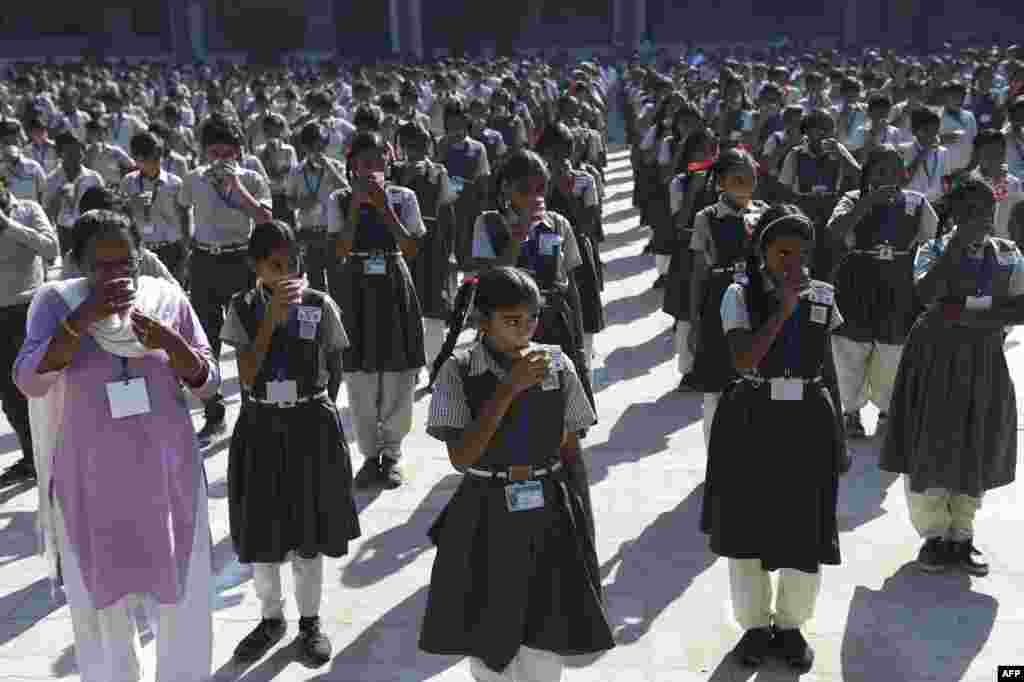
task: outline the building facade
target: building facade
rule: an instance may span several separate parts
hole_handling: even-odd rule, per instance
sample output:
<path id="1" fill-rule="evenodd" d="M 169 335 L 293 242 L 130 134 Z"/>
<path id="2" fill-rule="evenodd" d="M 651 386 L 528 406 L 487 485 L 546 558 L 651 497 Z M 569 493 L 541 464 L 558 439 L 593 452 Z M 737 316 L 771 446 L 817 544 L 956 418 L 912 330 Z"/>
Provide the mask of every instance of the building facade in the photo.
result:
<path id="1" fill-rule="evenodd" d="M 522 0 L 518 2 L 482 2 L 478 0 L 378 0 L 372 3 L 349 0 L 114 0 L 85 0 L 62 4 L 59 11 L 45 3 L 23 3 L 0 17 L 0 59 L 90 56 L 159 57 L 186 60 L 235 55 L 268 60 L 292 51 L 371 57 L 414 54 L 421 57 L 482 48 L 502 51 L 514 48 L 568 48 L 601 45 L 635 46 L 646 38 L 656 43 L 735 43 L 763 40 L 777 33 L 801 38 L 831 37 L 835 43 L 934 46 L 948 40 L 993 40 L 1002 26 L 1015 26 L 1022 9 L 1010 0 L 984 0 L 985 4 L 958 5 L 950 0 L 912 0 L 783 0 L 771 4 L 758 0 Z"/>

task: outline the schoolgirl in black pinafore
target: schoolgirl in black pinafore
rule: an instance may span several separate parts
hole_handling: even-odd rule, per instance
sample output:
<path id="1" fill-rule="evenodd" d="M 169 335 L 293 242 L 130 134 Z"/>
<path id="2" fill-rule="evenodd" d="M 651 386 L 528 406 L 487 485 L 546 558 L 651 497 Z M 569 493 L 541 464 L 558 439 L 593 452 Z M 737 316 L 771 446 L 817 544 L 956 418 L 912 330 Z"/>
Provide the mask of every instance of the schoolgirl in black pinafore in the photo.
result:
<path id="1" fill-rule="evenodd" d="M 903 190 L 889 203 L 877 206 L 853 229 L 853 245 L 838 265 L 835 280 L 837 302 L 844 318 L 844 324 L 836 333 L 857 342 L 874 342 L 892 345 L 903 344 L 920 311 L 920 303 L 914 283 L 913 262 L 916 244 L 927 199 L 915 192 Z M 847 195 L 856 201 L 871 190 L 864 182 L 861 191 Z M 865 163 L 864 176 L 868 177 L 874 155 Z M 881 257 L 877 256 L 880 247 L 887 250 Z"/>
<path id="2" fill-rule="evenodd" d="M 366 372 L 398 372 L 417 369 L 425 365 L 421 306 L 410 270 L 393 235 L 376 209 L 363 205 L 360 209 L 358 223 L 355 227 L 352 253 L 337 269 L 337 276 L 332 284 L 332 296 L 339 303 L 346 328 L 350 335 L 351 345 L 343 354 L 345 371 Z M 348 216 L 353 192 L 347 187 L 334 193 L 341 215 Z M 366 261 L 380 258 L 383 262 L 383 272 L 369 274 L 373 268 Z M 389 201 L 394 198 L 389 191 Z"/>
<path id="3" fill-rule="evenodd" d="M 419 241 L 417 254 L 408 265 L 418 295 L 422 317 L 446 321 L 450 317 L 457 287 L 455 250 L 455 213 L 451 202 L 441 202 L 449 196 L 449 176 L 443 165 L 429 161 L 423 155 L 429 143 L 429 133 L 418 124 L 407 124 L 398 130 L 398 142 L 406 151 L 408 161 L 392 165 L 392 176 L 397 184 L 410 188 L 416 193 L 427 232 Z"/>
<path id="4" fill-rule="evenodd" d="M 286 326 L 276 330 L 268 353 L 253 385 L 243 396 L 242 408 L 231 439 L 229 455 L 229 505 L 232 541 L 241 563 L 281 563 L 291 550 L 306 558 L 320 553 L 335 558 L 347 554 L 348 542 L 360 536 L 358 517 L 351 493 L 352 472 L 351 461 L 338 410 L 330 393 L 338 388 L 321 383 L 320 349 L 323 325 L 318 325 L 317 338 L 306 340 L 301 337 L 298 310 L 318 311 L 322 320 L 325 294 L 308 288 Z M 236 296 L 230 305 L 236 310 L 249 339 L 255 340 L 262 320 L 269 312 L 270 294 L 262 285 Z M 266 400 L 268 381 L 296 380 L 298 397 L 323 396 L 289 408 L 264 405 L 252 399 Z"/>
<path id="5" fill-rule="evenodd" d="M 506 495 L 507 478 L 484 478 L 469 472 L 428 533 L 437 548 L 419 646 L 425 652 L 446 655 L 466 655 L 482 660 L 490 670 L 503 671 L 523 646 L 567 656 L 599 652 L 615 646 L 604 609 L 596 551 L 585 523 L 586 505 L 563 468 L 533 480 L 542 486 L 544 506 L 524 511 L 509 511 Z M 567 370 L 560 370 L 558 390 L 545 390 L 536 385 L 519 396 L 504 417 L 474 470 L 505 471 L 514 466 L 528 465 L 546 470 L 558 465 L 567 409 Z M 485 353 L 500 367 L 507 368 L 507 362 L 488 346 L 486 338 L 450 360 L 462 382 L 467 409 L 474 421 L 495 392 L 500 379 L 492 370 L 472 373 L 474 353 Z"/>
<path id="6" fill-rule="evenodd" d="M 693 231 L 693 216 L 718 201 L 717 182 L 713 167 L 689 169 L 689 164 L 713 159 L 715 151 L 715 139 L 710 129 L 702 128 L 690 133 L 681 156 L 681 166 L 676 169 L 677 174 L 669 185 L 671 195 L 672 183 L 677 183 L 682 194 L 684 204 L 692 183 L 700 183 L 703 187 L 697 193 L 690 215 L 682 218 L 684 227 L 679 228 L 680 217 L 676 213 L 672 214 L 673 225 L 676 229 L 663 304 L 663 311 L 678 321 L 691 321 L 690 294 L 693 254 L 690 248 Z"/>
<path id="7" fill-rule="evenodd" d="M 552 179 L 546 199 L 547 209 L 566 217 L 572 227 L 583 264 L 573 272 L 579 296 L 582 333 L 595 334 L 603 330 L 606 324 L 601 294 L 603 287 L 603 274 L 594 243 L 595 228 L 583 202 L 584 193 L 592 187 L 596 193 L 596 185 L 592 176 L 568 168 L 567 173 L 571 179 L 570 195 L 566 195 L 558 180 Z M 544 157 L 552 168 L 567 161 L 572 156 L 573 136 L 567 126 L 559 124 L 546 129 L 538 143 L 538 153 Z"/>
<path id="8" fill-rule="evenodd" d="M 454 218 L 455 258 L 460 268 L 465 268 L 471 256 L 474 224 L 483 209 L 483 203 L 486 197 L 486 180 L 480 180 L 481 169 L 488 163 L 487 151 L 482 143 L 469 137 L 469 118 L 461 102 L 453 101 L 446 105 L 444 115 L 446 138 L 440 146 L 438 162 L 444 165 L 453 191 L 457 196 L 454 206 Z"/>

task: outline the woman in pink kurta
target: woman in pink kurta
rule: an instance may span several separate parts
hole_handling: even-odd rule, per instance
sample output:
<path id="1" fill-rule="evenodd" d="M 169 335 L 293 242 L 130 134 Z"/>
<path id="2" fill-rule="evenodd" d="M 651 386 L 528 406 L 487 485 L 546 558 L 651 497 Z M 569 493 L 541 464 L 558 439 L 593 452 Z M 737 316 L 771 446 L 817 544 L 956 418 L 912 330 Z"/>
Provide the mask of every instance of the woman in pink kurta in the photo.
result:
<path id="1" fill-rule="evenodd" d="M 63 392 L 56 443 L 51 462 L 51 497 L 63 580 L 75 627 L 76 652 L 83 681 L 132 680 L 141 676 L 136 632 L 130 626 L 133 597 L 140 597 L 157 625 L 157 680 L 201 679 L 209 674 L 211 649 L 209 529 L 206 519 L 205 478 L 184 391 L 186 386 L 199 398 L 215 393 L 221 380 L 205 334 L 183 291 L 167 282 L 138 275 L 139 242 L 126 217 L 110 211 L 90 211 L 75 226 L 83 235 L 74 257 L 88 277 L 49 284 L 39 290 L 32 305 L 26 341 L 14 365 L 15 382 L 31 398 L 45 397 L 58 383 Z"/>

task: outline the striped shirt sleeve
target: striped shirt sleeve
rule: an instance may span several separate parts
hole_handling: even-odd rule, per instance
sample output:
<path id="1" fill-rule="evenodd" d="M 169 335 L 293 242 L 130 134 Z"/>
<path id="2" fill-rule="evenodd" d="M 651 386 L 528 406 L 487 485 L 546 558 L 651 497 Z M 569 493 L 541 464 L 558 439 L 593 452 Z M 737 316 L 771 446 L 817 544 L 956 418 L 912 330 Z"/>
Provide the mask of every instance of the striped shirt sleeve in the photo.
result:
<path id="1" fill-rule="evenodd" d="M 427 429 L 427 433 L 436 439 L 448 442 L 459 438 L 462 431 L 471 424 L 472 420 L 456 358 L 449 358 L 442 367 L 436 379 L 430 405 Z"/>

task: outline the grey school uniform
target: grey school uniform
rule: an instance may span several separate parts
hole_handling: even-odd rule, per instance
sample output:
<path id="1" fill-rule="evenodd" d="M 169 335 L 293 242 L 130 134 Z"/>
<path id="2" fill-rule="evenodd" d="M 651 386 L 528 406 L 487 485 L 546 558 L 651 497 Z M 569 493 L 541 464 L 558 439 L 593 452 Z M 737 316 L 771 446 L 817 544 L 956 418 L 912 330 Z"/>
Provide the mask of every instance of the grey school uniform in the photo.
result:
<path id="1" fill-rule="evenodd" d="M 48 177 L 42 204 L 58 232 L 62 253 L 68 249 L 71 229 L 80 217 L 79 202 L 86 191 L 92 187 L 102 187 L 106 184 L 100 174 L 93 170 L 83 166 L 74 181 L 70 181 L 63 165 Z"/>
<path id="2" fill-rule="evenodd" d="M 17 198 L 42 203 L 46 185 L 46 176 L 43 168 L 37 161 L 23 156 L 13 163 L 3 162 L 0 166 L 0 173 L 6 181 L 8 190 Z"/>
<path id="3" fill-rule="evenodd" d="M 318 202 L 311 208 L 297 210 L 296 229 L 298 238 L 303 247 L 306 271 L 312 286 L 317 289 L 327 290 L 327 273 L 334 270 L 336 260 L 333 241 L 328 239 L 327 229 L 328 217 L 328 203 L 333 192 L 348 186 L 343 166 L 333 159 L 325 158 L 324 163 L 329 164 L 330 168 L 313 169 L 308 159 L 293 167 L 285 179 L 283 187 L 285 197 L 291 207 L 297 201 L 313 196 L 318 197 Z"/>
<path id="4" fill-rule="evenodd" d="M 208 167 L 201 166 L 188 174 L 183 180 L 179 201 L 181 206 L 194 209 L 194 229 L 190 270 L 191 299 L 210 341 L 213 356 L 219 359 L 221 347 L 221 329 L 224 319 L 224 311 L 233 296 L 252 287 L 254 278 L 247 260 L 248 243 L 253 227 L 253 220 L 240 209 L 240 199 L 235 192 L 224 194 L 205 177 Z M 254 199 L 270 210 L 271 206 L 270 192 L 265 180 L 255 171 L 240 168 L 238 172 L 239 180 Z M 210 402 L 221 403 L 223 398 L 215 398 Z"/>
<path id="5" fill-rule="evenodd" d="M 121 191 L 129 196 L 141 198 L 138 203 L 132 205 L 132 216 L 140 231 L 144 244 L 158 255 L 170 272 L 179 277 L 186 252 L 187 228 L 179 198 L 183 182 L 180 177 L 162 170 L 155 179 L 144 178 L 140 171 L 134 171 L 123 178 L 120 184 Z"/>

